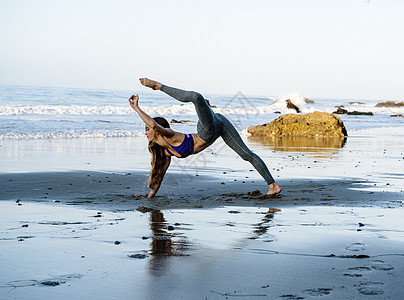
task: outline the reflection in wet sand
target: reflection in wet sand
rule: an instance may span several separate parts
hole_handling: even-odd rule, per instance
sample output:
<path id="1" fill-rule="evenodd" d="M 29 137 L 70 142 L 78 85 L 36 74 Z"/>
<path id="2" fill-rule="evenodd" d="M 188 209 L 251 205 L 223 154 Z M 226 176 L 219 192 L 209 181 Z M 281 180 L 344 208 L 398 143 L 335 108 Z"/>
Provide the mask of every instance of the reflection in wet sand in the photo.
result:
<path id="1" fill-rule="evenodd" d="M 170 256 L 184 256 L 188 255 L 185 253 L 189 248 L 190 243 L 183 237 L 178 240 L 172 240 L 179 236 L 179 234 L 171 233 L 169 231 L 170 229 L 174 230 L 174 227 L 168 225 L 164 217 L 163 213 L 159 210 L 155 210 L 150 212 L 150 227 L 153 234 L 151 245 L 151 251 L 150 249 L 151 258 L 149 261 L 149 268 L 150 272 L 155 273 L 161 272 L 167 268 Z"/>
<path id="2" fill-rule="evenodd" d="M 165 255 L 170 256 L 173 252 L 171 237 L 173 236 L 166 231 L 167 225 L 163 213 L 159 210 L 155 210 L 150 213 L 150 226 L 153 234 L 153 238 L 151 246 L 151 255 Z"/>
<path id="3" fill-rule="evenodd" d="M 272 225 L 272 221 L 274 217 L 275 213 L 281 211 L 278 209 L 272 209 L 270 208 L 265 214 L 262 220 L 258 223 L 253 225 L 253 229 L 252 236 L 248 238 L 251 239 L 257 239 L 262 236 L 266 234 L 268 230 Z"/>
<path id="4" fill-rule="evenodd" d="M 318 138 L 318 139 L 303 137 L 287 137 L 277 138 L 265 136 L 260 136 L 257 135 L 253 136 L 249 136 L 248 139 L 249 142 L 265 146 L 270 148 L 276 151 L 299 152 L 304 152 L 311 153 L 315 152 L 328 153 L 334 153 L 345 145 L 346 141 L 346 137 L 324 138 Z"/>

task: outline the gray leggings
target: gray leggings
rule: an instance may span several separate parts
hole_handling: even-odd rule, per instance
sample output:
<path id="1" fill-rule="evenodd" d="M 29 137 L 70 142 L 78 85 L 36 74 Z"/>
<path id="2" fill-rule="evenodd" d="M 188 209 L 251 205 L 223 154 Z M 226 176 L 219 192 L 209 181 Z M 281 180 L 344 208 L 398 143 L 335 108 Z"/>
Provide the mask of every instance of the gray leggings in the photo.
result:
<path id="1" fill-rule="evenodd" d="M 222 137 L 226 144 L 238 154 L 242 159 L 250 162 L 267 183 L 268 185 L 275 182 L 267 167 L 261 158 L 249 149 L 242 140 L 237 131 L 228 119 L 222 115 L 217 113 L 214 113 L 207 103 L 203 96 L 198 93 L 191 91 L 185 91 L 163 85 L 161 87 L 161 91 L 182 102 L 192 102 L 194 105 L 199 119 L 197 125 L 198 136 L 206 142 L 213 142 L 220 136 Z"/>

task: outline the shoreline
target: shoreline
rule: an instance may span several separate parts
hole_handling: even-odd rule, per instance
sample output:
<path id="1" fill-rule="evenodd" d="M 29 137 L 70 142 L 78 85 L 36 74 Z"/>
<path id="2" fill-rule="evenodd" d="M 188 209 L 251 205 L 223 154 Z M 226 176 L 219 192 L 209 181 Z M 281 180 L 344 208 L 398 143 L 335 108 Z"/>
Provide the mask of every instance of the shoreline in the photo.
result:
<path id="1" fill-rule="evenodd" d="M 267 186 L 263 180 L 248 179 L 240 180 L 225 177 L 220 179 L 213 176 L 172 173 L 167 175 L 156 197 L 149 199 L 131 196 L 135 194 L 147 195 L 147 172 L 117 173 L 85 171 L 52 172 L 0 174 L 0 184 L 3 188 L 0 192 L 0 200 L 46 202 L 51 202 L 112 210 L 133 210 L 141 206 L 159 209 L 200 208 L 227 206 L 262 206 L 273 205 L 280 207 L 313 205 L 366 207 L 370 206 L 389 207 L 403 207 L 404 194 L 397 192 L 385 192 L 383 185 L 375 191 L 374 183 L 366 180 L 350 179 L 286 179 L 277 181 L 283 190 L 281 194 L 268 198 L 263 195 L 267 192 Z"/>

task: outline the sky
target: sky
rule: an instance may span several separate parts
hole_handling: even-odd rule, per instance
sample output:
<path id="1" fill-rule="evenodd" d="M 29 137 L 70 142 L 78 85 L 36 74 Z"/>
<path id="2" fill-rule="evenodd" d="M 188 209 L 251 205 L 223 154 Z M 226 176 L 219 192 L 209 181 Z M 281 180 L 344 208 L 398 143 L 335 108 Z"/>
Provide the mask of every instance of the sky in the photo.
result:
<path id="1" fill-rule="evenodd" d="M 129 90 L 143 92 L 137 78 L 148 77 L 169 85 L 208 94 L 234 94 L 241 92 L 246 95 L 277 96 L 297 91 L 306 98 L 333 98 L 391 100 L 404 101 L 404 17 L 404 1 L 400 0 L 215 0 L 194 1 L 164 0 L 145 1 L 127 0 L 0 0 L 0 85 L 17 85 Z"/>

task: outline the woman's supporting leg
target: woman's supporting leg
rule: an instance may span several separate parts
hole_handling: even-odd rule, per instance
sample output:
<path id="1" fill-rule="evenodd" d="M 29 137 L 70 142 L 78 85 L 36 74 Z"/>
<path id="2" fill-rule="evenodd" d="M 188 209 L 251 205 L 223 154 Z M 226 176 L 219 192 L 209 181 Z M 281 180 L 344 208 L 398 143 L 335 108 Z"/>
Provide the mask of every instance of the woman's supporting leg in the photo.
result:
<path id="1" fill-rule="evenodd" d="M 222 119 L 222 133 L 221 135 L 226 144 L 238 154 L 242 159 L 250 162 L 258 172 L 264 179 L 269 186 L 275 182 L 266 165 L 262 159 L 248 148 L 242 140 L 238 132 L 237 131 L 228 119 L 221 115 L 219 115 Z"/>

